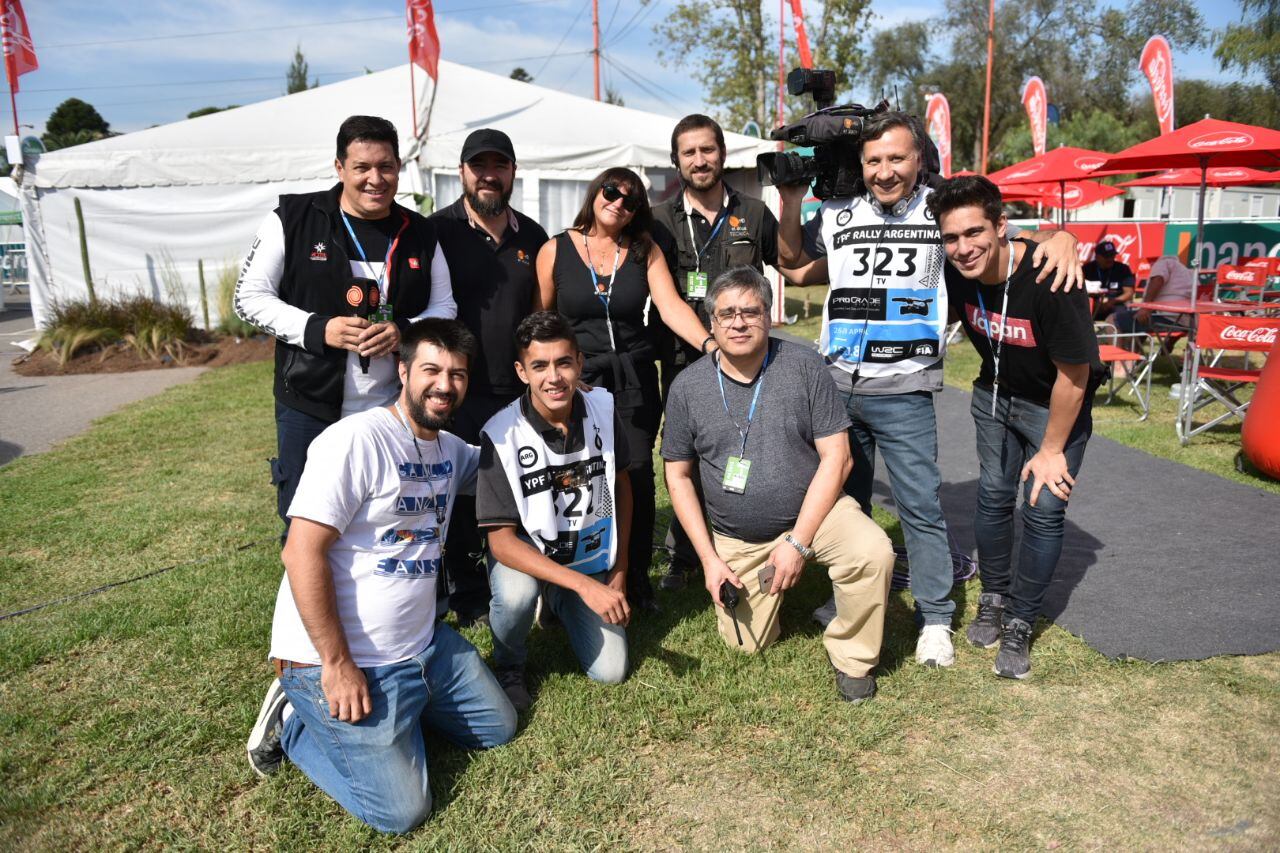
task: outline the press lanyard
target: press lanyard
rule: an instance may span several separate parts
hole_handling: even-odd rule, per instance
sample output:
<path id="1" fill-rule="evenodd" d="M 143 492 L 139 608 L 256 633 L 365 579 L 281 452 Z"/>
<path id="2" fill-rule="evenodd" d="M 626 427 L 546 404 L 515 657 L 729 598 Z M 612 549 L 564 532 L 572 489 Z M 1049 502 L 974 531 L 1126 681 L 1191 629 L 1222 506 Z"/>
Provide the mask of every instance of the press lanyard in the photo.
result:
<path id="1" fill-rule="evenodd" d="M 610 307 L 611 292 L 615 281 L 622 248 L 620 240 L 616 245 L 614 261 L 607 288 L 601 286 L 591 256 L 586 233 L 582 232 L 585 253 L 587 257 L 587 264 L 591 277 L 594 291 L 604 306 L 606 315 L 606 324 L 609 336 L 611 350 L 617 351 L 611 320 Z"/>
<path id="2" fill-rule="evenodd" d="M 996 419 L 999 385 L 999 368 L 1005 330 L 1005 321 L 1007 317 L 1007 306 L 1011 279 L 1016 251 L 1014 245 L 1010 244 L 1009 260 L 1003 290 L 1002 308 L 1000 313 L 1001 323 L 999 340 L 995 342 L 992 336 L 992 329 L 989 315 L 982 296 L 980 281 L 975 288 L 980 308 L 982 312 L 989 342 L 993 355 L 993 374 L 992 419 Z"/>
<path id="3" fill-rule="evenodd" d="M 408 226 L 408 218 L 405 217 L 400 228 L 388 247 L 383 267 L 377 279 L 378 288 L 381 301 L 385 303 L 390 301 L 390 295 L 383 283 L 387 276 L 396 249 L 401 236 Z M 345 212 L 340 209 L 342 220 L 360 258 L 366 265 L 370 264 L 362 245 L 353 228 Z"/>
<path id="4" fill-rule="evenodd" d="M 430 471 L 424 462 L 417 439 L 400 407 L 399 400 L 393 406 L 412 442 L 424 477 L 430 490 L 436 518 L 439 525 L 443 525 L 445 521 L 447 505 L 441 503 L 430 476 Z M 445 490 L 445 497 L 447 502 L 450 491 L 452 474 L 446 471 L 445 476 L 446 483 Z M 437 433 L 436 444 L 438 457 L 443 469 L 445 460 Z M 438 532 L 438 538 L 443 542 L 442 534 Z"/>
<path id="5" fill-rule="evenodd" d="M 692 220 L 693 208 L 688 199 L 687 192 L 684 196 L 684 200 L 687 211 L 686 216 L 686 223 L 689 231 L 690 241 L 695 253 L 695 270 L 701 273 L 700 262 L 702 256 L 714 241 L 728 215 L 728 193 L 726 192 L 724 198 L 723 206 L 716 218 L 711 232 L 706 242 L 700 250 L 697 245 Z"/>
<path id="6" fill-rule="evenodd" d="M 755 382 L 755 388 L 747 416 L 745 428 L 740 426 L 730 411 L 723 381 L 723 373 L 718 350 L 716 357 L 717 377 L 723 405 L 727 415 L 741 436 L 741 447 L 739 458 L 745 457 L 745 449 L 750 427 L 753 421 L 764 377 L 770 358 L 768 350 L 767 351 L 759 374 Z"/>

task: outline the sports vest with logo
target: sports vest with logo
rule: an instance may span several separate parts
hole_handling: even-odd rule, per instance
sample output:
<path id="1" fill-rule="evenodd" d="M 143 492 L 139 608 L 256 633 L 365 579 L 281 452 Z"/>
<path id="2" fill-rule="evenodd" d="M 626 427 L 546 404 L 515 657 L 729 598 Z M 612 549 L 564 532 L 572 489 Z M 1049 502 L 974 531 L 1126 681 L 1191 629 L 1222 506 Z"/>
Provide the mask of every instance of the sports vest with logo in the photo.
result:
<path id="1" fill-rule="evenodd" d="M 598 387 L 583 394 L 586 413 L 582 424 L 584 443 L 582 450 L 567 454 L 554 453 L 546 444 L 540 433 L 521 413 L 521 398 L 514 401 L 491 418 L 482 429 L 492 443 L 518 507 L 522 526 L 545 556 L 562 565 L 588 575 L 610 570 L 616 562 L 617 535 L 613 493 L 615 478 L 614 431 L 614 407 L 611 393 Z"/>
<path id="2" fill-rule="evenodd" d="M 923 187 L 895 211 L 880 212 L 879 205 L 862 197 L 827 200 L 821 208 L 821 237 L 826 250 L 831 286 L 824 310 L 820 349 L 830 362 L 847 372 L 870 378 L 902 375 L 921 371 L 935 364 L 943 353 L 948 308 L 943 276 L 945 257 L 940 232 L 924 204 L 930 189 Z"/>

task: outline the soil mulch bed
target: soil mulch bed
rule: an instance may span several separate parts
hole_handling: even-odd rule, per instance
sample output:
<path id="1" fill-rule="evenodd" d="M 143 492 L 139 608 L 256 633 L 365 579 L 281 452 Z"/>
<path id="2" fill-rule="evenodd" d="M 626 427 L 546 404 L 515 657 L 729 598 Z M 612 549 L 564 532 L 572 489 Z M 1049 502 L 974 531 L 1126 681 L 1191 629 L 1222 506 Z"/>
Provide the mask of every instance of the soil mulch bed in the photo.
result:
<path id="1" fill-rule="evenodd" d="M 105 348 L 82 351 L 62 366 L 49 352 L 37 351 L 14 361 L 13 368 L 16 373 L 25 376 L 38 376 L 128 372 L 193 366 L 216 367 L 272 359 L 274 348 L 274 338 L 260 334 L 251 338 L 220 337 L 213 340 L 186 345 L 181 360 L 162 355 L 161 359 L 144 359 L 132 348 L 122 344 L 111 345 Z"/>

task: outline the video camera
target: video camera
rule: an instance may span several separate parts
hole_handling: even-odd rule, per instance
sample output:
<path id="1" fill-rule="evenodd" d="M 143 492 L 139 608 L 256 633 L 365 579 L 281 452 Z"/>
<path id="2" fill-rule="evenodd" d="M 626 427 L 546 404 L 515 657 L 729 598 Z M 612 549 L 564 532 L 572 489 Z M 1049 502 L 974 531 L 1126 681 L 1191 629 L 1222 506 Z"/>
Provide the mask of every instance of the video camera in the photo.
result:
<path id="1" fill-rule="evenodd" d="M 834 106 L 836 80 L 835 71 L 796 68 L 787 75 L 787 89 L 792 96 L 812 94 L 816 111 L 795 122 L 773 130 L 770 135 L 773 139 L 815 149 L 812 156 L 805 156 L 793 151 L 773 152 L 757 155 L 757 168 L 760 181 L 775 186 L 814 182 L 814 195 L 820 199 L 851 196 L 861 192 L 862 184 L 859 156 L 865 119 L 889 109 L 889 101 L 883 100 L 873 108 L 852 104 Z"/>

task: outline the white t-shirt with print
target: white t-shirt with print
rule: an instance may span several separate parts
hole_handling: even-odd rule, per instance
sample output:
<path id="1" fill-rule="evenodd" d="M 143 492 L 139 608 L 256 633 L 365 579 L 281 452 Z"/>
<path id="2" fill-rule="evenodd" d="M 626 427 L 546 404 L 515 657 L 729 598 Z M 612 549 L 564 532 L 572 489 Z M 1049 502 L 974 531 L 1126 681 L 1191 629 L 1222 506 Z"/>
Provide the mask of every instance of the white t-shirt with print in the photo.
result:
<path id="1" fill-rule="evenodd" d="M 421 462 L 407 427 L 391 410 L 379 408 L 349 416 L 328 427 L 309 447 L 307 462 L 288 515 L 329 525 L 341 533 L 328 552 L 340 621 L 355 663 L 363 668 L 402 661 L 424 650 L 432 639 L 436 613 L 436 586 L 454 495 L 474 493 L 479 449 L 442 430 L 437 441 L 416 440 Z M 304 627 L 286 574 L 280 585 L 272 628 L 271 657 L 302 663 L 320 663 L 319 656 Z"/>

